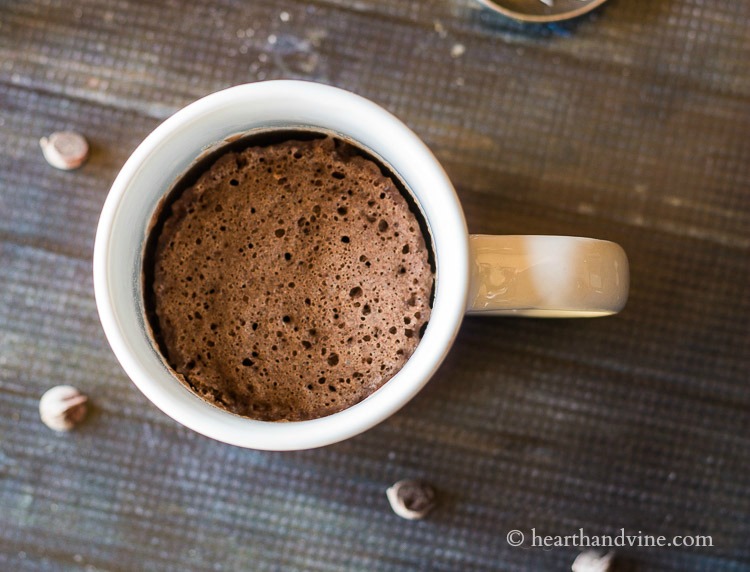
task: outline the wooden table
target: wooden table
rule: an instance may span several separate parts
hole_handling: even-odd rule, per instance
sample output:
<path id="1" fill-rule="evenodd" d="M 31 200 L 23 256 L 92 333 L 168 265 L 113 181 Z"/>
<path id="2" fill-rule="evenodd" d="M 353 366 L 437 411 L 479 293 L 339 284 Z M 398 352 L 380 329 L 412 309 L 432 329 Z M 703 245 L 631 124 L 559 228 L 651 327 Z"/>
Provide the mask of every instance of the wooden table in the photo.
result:
<path id="1" fill-rule="evenodd" d="M 370 571 L 567 570 L 580 549 L 531 547 L 531 536 L 586 534 L 711 535 L 712 548 L 617 548 L 628 570 L 750 570 L 750 294 L 750 2 L 691 0 L 614 0 L 578 21 L 555 25 L 522 25 L 490 12 L 473 0 L 342 0 L 280 1 L 10 0 L 0 7 L 0 570 L 366 570 Z M 406 121 L 430 146 L 453 178 L 472 232 L 591 235 L 621 242 L 631 258 L 631 302 L 618 317 L 584 321 L 467 319 L 447 361 L 424 391 L 403 410 L 370 432 L 335 446 L 297 453 L 256 452 L 219 444 L 180 427 L 153 407 L 125 376 L 107 345 L 97 317 L 91 275 L 94 231 L 108 187 L 135 146 L 167 116 L 194 99 L 229 85 L 279 78 L 302 78 L 340 86 L 373 99 Z M 47 388 L 64 382 L 80 387 L 95 403 L 86 423 L 70 434 L 54 434 L 38 421 L 38 398 Z M 423 522 L 405 522 L 391 512 L 383 492 L 393 481 L 417 477 L 431 481 L 440 493 L 441 506 Z M 38 138 L 64 128 L 83 132 L 92 144 L 91 158 L 79 172 L 60 172 L 43 161 Z M 505 537 L 514 528 L 527 536 L 524 548 L 511 547 Z"/>

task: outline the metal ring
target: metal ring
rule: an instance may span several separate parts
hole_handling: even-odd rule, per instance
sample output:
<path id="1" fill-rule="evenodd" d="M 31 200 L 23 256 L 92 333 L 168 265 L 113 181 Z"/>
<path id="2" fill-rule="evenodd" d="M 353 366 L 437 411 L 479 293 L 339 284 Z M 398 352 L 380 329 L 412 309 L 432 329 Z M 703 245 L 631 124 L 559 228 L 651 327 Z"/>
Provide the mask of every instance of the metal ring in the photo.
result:
<path id="1" fill-rule="evenodd" d="M 555 14 L 530 14 L 526 13 L 500 5 L 504 0 L 477 0 L 491 10 L 520 21 L 540 23 L 561 21 L 581 16 L 593 10 L 605 2 L 607 0 L 591 0 L 578 8 Z M 541 2 L 541 0 L 530 0 L 528 1 Z"/>

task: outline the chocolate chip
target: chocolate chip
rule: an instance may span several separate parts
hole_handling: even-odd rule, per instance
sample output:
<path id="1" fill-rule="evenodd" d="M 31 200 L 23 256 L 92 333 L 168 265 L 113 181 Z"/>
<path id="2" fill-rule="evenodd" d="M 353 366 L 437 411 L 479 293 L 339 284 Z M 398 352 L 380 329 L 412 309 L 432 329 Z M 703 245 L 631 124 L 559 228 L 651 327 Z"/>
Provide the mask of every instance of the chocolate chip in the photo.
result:
<path id="1" fill-rule="evenodd" d="M 64 170 L 71 170 L 79 168 L 87 159 L 89 152 L 89 147 L 88 143 L 84 137 L 76 132 L 68 131 L 52 133 L 49 137 L 41 137 L 40 144 L 44 156 L 48 163 L 54 167 Z"/>
<path id="2" fill-rule="evenodd" d="M 403 518 L 411 520 L 423 519 L 436 505 L 436 494 L 434 489 L 428 484 L 422 481 L 414 480 L 402 480 L 397 482 L 386 491 L 387 497 L 394 512 Z"/>

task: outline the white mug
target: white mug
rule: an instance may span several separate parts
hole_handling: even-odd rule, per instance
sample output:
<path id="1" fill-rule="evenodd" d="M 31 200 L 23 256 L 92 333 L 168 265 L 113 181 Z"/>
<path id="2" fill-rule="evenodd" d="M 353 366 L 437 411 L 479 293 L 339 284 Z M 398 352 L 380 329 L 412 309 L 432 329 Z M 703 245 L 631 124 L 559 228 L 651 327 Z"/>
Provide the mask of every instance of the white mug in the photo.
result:
<path id="1" fill-rule="evenodd" d="M 94 256 L 94 281 L 97 306 L 105 333 L 122 367 L 145 396 L 170 417 L 191 429 L 222 442 L 253 449 L 292 450 L 312 448 L 338 442 L 365 431 L 395 413 L 426 384 L 448 352 L 466 313 L 542 317 L 575 317 L 602 316 L 618 312 L 625 305 L 629 284 L 628 261 L 622 249 L 612 242 L 576 237 L 469 235 L 457 195 L 444 170 L 425 144 L 403 123 L 375 103 L 338 88 L 303 81 L 270 81 L 237 86 L 209 95 L 185 107 L 161 124 L 142 142 L 122 168 L 107 197 L 98 226 Z M 201 154 L 235 135 L 266 128 L 314 128 L 353 140 L 390 166 L 410 190 L 429 228 L 436 265 L 436 285 L 430 321 L 414 354 L 394 377 L 361 402 L 335 414 L 313 420 L 289 422 L 270 422 L 249 419 L 227 412 L 199 398 L 178 381 L 151 340 L 145 317 L 141 273 L 144 247 L 153 213 L 172 184 Z"/>

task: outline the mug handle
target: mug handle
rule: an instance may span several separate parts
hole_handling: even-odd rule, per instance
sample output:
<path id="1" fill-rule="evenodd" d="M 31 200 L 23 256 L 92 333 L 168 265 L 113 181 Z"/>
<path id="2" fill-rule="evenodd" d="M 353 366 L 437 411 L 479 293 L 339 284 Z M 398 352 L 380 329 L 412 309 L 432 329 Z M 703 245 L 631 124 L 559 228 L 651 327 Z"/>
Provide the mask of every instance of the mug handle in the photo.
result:
<path id="1" fill-rule="evenodd" d="M 467 310 L 469 314 L 500 315 L 531 317 L 595 317 L 616 314 L 626 305 L 629 288 L 629 264 L 624 250 L 616 243 L 599 239 L 558 236 L 512 236 L 470 235 L 471 260 L 469 301 Z"/>

